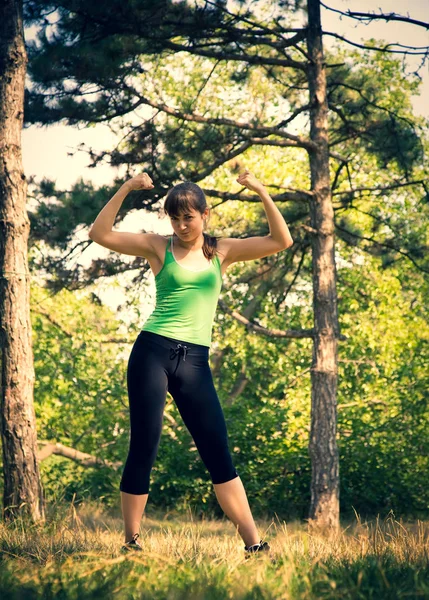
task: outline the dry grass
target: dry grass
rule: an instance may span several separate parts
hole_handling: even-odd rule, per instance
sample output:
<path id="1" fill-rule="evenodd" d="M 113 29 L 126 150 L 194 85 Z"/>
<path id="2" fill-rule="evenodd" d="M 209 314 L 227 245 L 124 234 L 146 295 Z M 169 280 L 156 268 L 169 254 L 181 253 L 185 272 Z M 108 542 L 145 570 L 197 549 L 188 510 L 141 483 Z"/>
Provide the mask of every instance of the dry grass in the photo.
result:
<path id="1" fill-rule="evenodd" d="M 162 518 L 144 517 L 141 529 L 141 541 L 145 552 L 122 555 L 120 549 L 123 539 L 122 516 L 105 514 L 99 504 L 85 503 L 77 508 L 73 505 L 51 509 L 46 524 L 32 525 L 20 519 L 10 524 L 0 523 L 1 562 L 0 579 L 0 597 L 4 600 L 25 598 L 80 599 L 89 598 L 194 600 L 245 599 L 364 599 L 429 598 L 429 523 L 421 521 L 406 523 L 396 520 L 392 514 L 387 519 L 364 523 L 358 518 L 335 534 L 325 535 L 309 532 L 305 524 L 280 521 L 258 522 L 260 534 L 270 542 L 275 563 L 267 556 L 259 555 L 244 561 L 242 540 L 230 521 L 197 520 L 191 512 L 185 517 L 170 514 Z"/>

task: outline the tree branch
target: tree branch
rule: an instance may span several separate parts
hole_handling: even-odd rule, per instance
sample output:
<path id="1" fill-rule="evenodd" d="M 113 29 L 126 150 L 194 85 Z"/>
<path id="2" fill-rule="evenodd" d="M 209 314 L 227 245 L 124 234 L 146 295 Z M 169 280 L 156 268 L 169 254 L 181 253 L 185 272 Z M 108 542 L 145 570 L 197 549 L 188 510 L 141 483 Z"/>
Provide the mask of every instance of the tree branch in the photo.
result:
<path id="1" fill-rule="evenodd" d="M 302 250 L 300 259 L 295 273 L 289 285 L 286 289 L 284 294 L 283 295 L 282 301 L 284 302 L 293 286 L 299 275 L 304 262 L 305 257 L 307 248 L 309 247 L 309 244 L 303 244 L 302 246 Z"/>
<path id="2" fill-rule="evenodd" d="M 374 46 L 368 46 L 351 41 L 344 37 L 336 33 L 324 31 L 324 35 L 327 35 L 341 40 L 351 45 L 362 49 L 369 50 L 392 53 L 399 53 L 399 54 L 415 56 L 422 55 L 426 56 L 429 52 L 429 47 L 421 47 L 422 52 L 418 51 L 413 51 L 395 50 L 388 49 L 392 46 L 395 46 L 407 48 L 411 50 L 417 50 L 420 48 L 415 48 L 399 44 L 393 43 L 388 44 L 382 48 Z"/>
<path id="3" fill-rule="evenodd" d="M 378 192 L 382 193 L 385 191 L 411 185 L 423 185 L 424 187 L 425 181 L 423 180 L 414 181 L 401 183 L 397 182 L 387 186 L 377 187 L 366 187 L 354 188 L 349 190 L 332 192 L 332 195 L 350 194 L 354 194 L 358 192 L 366 191 L 373 192 Z"/>
<path id="4" fill-rule="evenodd" d="M 381 106 L 372 101 L 363 94 L 362 89 L 342 81 L 332 81 L 329 85 L 330 88 L 337 86 L 341 86 L 347 89 L 354 91 L 360 95 L 360 96 L 368 105 L 385 112 L 390 116 L 402 121 L 403 121 L 412 128 L 414 129 L 414 123 L 405 117 L 399 115 L 395 112 L 384 106 Z M 366 133 L 366 130 L 359 130 L 355 128 L 354 130 L 359 133 Z M 344 117 L 345 124 L 350 126 L 350 122 Z M 339 114 L 338 108 L 336 112 Z"/>
<path id="5" fill-rule="evenodd" d="M 153 101 L 142 96 L 141 102 L 161 111 L 183 120 L 194 122 L 211 124 L 216 125 L 224 125 L 234 127 L 238 129 L 242 129 L 255 131 L 261 134 L 274 134 L 287 139 L 293 141 L 294 145 L 309 149 L 317 149 L 316 145 L 308 139 L 304 139 L 300 137 L 283 131 L 279 128 L 283 126 L 293 118 L 308 108 L 308 106 L 303 107 L 294 112 L 291 118 L 284 121 L 277 126 L 272 127 L 268 126 L 261 126 L 243 122 L 236 121 L 232 119 L 216 117 L 212 118 L 202 116 L 191 113 L 183 112 L 177 109 L 170 108 L 166 104 Z"/>
<path id="6" fill-rule="evenodd" d="M 304 30 L 301 28 L 284 28 L 279 25 L 278 29 L 268 27 L 260 23 L 258 23 L 240 15 L 235 14 L 230 12 L 225 6 L 221 6 L 219 2 L 214 2 L 210 0 L 205 0 L 206 4 L 209 4 L 213 6 L 218 10 L 224 12 L 235 19 L 239 20 L 241 22 L 246 23 L 254 27 L 260 27 L 263 31 L 271 34 L 273 33 L 277 34 L 288 33 L 298 33 Z M 284 39 L 280 34 L 279 37 L 282 39 Z"/>
<path id="7" fill-rule="evenodd" d="M 67 337 L 71 339 L 75 336 L 68 331 L 53 317 L 48 313 L 39 309 L 32 308 L 31 311 L 32 313 L 39 314 L 43 316 L 52 324 L 56 327 Z M 124 338 L 106 338 L 98 341 L 101 343 L 116 343 L 131 344 L 132 340 Z"/>
<path id="8" fill-rule="evenodd" d="M 244 135 L 243 137 L 247 137 L 252 143 L 252 145 L 266 145 L 278 147 L 302 147 L 301 145 L 291 142 L 275 140 L 268 140 L 264 138 L 255 138 Z M 329 156 L 338 160 L 342 162 L 346 162 L 349 160 L 335 152 L 330 151 Z M 310 151 L 313 149 L 309 145 L 305 148 Z"/>
<path id="9" fill-rule="evenodd" d="M 290 58 L 284 59 L 256 55 L 238 54 L 231 52 L 214 52 L 202 50 L 194 47 L 167 41 L 165 43 L 165 47 L 175 51 L 184 51 L 188 53 L 224 61 L 226 60 L 246 62 L 255 65 L 268 64 L 299 69 L 305 71 L 307 70 L 307 63 L 296 61 Z"/>
<path id="10" fill-rule="evenodd" d="M 229 314 L 238 321 L 244 325 L 248 329 L 255 333 L 270 337 L 291 338 L 302 338 L 313 337 L 314 333 L 313 329 L 304 330 L 282 330 L 267 328 L 250 321 L 238 312 L 229 308 L 223 300 L 219 299 L 219 304 L 223 311 Z"/>
<path id="11" fill-rule="evenodd" d="M 237 193 L 226 192 L 204 188 L 202 189 L 207 196 L 222 198 L 224 201 L 229 200 L 243 200 L 243 201 L 260 203 L 261 201 L 259 196 L 250 196 L 247 194 L 239 192 Z M 272 199 L 276 202 L 292 201 L 297 202 L 307 202 L 312 198 L 312 194 L 303 190 L 295 190 L 297 191 L 286 192 L 282 194 L 271 195 Z"/>
<path id="12" fill-rule="evenodd" d="M 385 14 L 380 12 L 379 14 L 373 13 L 369 13 L 355 12 L 350 10 L 344 11 L 339 10 L 328 6 L 322 2 L 320 2 L 321 6 L 330 11 L 361 21 L 361 22 L 374 20 L 379 19 L 387 21 L 400 21 L 420 26 L 424 28 L 429 29 L 429 23 L 413 19 L 399 15 L 395 13 L 391 13 Z"/>
<path id="13" fill-rule="evenodd" d="M 236 380 L 232 389 L 227 396 L 226 403 L 227 406 L 231 406 L 236 398 L 243 393 L 243 392 L 250 380 L 250 379 L 246 377 L 246 364 L 243 362 L 240 374 Z"/>
<path id="14" fill-rule="evenodd" d="M 86 467 L 106 466 L 115 470 L 123 466 L 123 462 L 111 462 L 66 446 L 60 443 L 38 440 L 37 443 L 43 446 L 43 448 L 37 452 L 37 460 L 40 462 L 44 460 L 53 454 L 59 455 L 72 460 Z"/>
<path id="15" fill-rule="evenodd" d="M 335 228 L 346 233 L 347 235 L 370 242 L 378 246 L 387 248 L 396 252 L 400 254 L 408 259 L 422 272 L 429 273 L 429 269 L 426 269 L 418 264 L 410 254 L 390 244 L 377 241 L 373 238 L 368 238 L 368 237 L 357 234 L 339 226 L 338 224 L 335 224 Z M 365 246 L 363 249 L 365 250 Z"/>

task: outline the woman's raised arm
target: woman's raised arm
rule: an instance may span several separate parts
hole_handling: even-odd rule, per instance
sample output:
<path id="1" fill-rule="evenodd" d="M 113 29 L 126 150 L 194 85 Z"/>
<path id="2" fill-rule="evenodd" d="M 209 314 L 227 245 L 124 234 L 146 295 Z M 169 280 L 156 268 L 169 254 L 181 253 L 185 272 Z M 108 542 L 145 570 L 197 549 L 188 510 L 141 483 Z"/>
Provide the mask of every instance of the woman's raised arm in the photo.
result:
<path id="1" fill-rule="evenodd" d="M 219 241 L 219 246 L 222 250 L 225 256 L 224 261 L 227 265 L 235 262 L 253 260 L 277 253 L 288 248 L 293 245 L 293 240 L 286 222 L 263 184 L 257 180 L 253 174 L 247 170 L 238 177 L 237 182 L 258 194 L 262 201 L 267 218 L 270 232 L 267 236 L 258 236 L 241 239 L 231 238 L 224 238 Z"/>
<path id="2" fill-rule="evenodd" d="M 154 239 L 158 237 L 158 234 L 148 233 L 139 233 L 117 232 L 113 231 L 112 228 L 117 214 L 124 200 L 131 190 L 152 189 L 154 186 L 152 180 L 146 172 L 130 179 L 123 184 L 98 215 L 89 232 L 90 239 L 99 244 L 112 250 L 129 255 L 149 257 L 156 253 L 154 245 Z"/>

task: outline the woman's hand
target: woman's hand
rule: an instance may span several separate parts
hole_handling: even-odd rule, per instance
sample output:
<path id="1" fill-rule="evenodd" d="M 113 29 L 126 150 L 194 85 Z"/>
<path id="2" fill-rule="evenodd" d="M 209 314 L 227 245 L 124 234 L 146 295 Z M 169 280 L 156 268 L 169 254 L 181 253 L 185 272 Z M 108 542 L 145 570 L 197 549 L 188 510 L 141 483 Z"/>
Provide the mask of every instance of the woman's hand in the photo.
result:
<path id="1" fill-rule="evenodd" d="M 138 175 L 126 181 L 125 184 L 129 190 L 142 190 L 153 189 L 154 187 L 151 177 L 147 173 L 143 173 Z"/>
<path id="2" fill-rule="evenodd" d="M 251 174 L 247 168 L 243 173 L 240 174 L 236 181 L 240 184 L 243 185 L 250 190 L 259 193 L 263 188 L 264 190 L 264 186 L 252 173 Z"/>

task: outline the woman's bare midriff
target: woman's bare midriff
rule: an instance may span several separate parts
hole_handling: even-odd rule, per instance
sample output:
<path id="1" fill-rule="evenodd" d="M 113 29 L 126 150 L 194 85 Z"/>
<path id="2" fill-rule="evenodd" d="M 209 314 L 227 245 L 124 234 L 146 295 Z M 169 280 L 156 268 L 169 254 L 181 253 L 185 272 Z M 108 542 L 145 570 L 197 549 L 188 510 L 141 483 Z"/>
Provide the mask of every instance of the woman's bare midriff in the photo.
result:
<path id="1" fill-rule="evenodd" d="M 187 260 L 181 255 L 182 249 L 178 248 L 176 243 L 174 249 L 174 253 L 176 261 L 185 268 L 191 269 L 196 271 L 201 270 L 209 266 L 209 262 L 201 252 L 195 253 L 198 260 L 189 259 L 189 253 Z M 170 236 L 166 237 L 160 235 L 157 239 L 157 255 L 147 259 L 150 265 L 151 269 L 155 276 L 162 270 L 166 248 L 166 247 L 170 245 Z M 221 269 L 222 277 L 228 265 L 223 264 L 223 258 L 221 254 L 218 255 L 221 265 Z M 221 243 L 222 240 L 218 240 L 218 250 Z"/>

